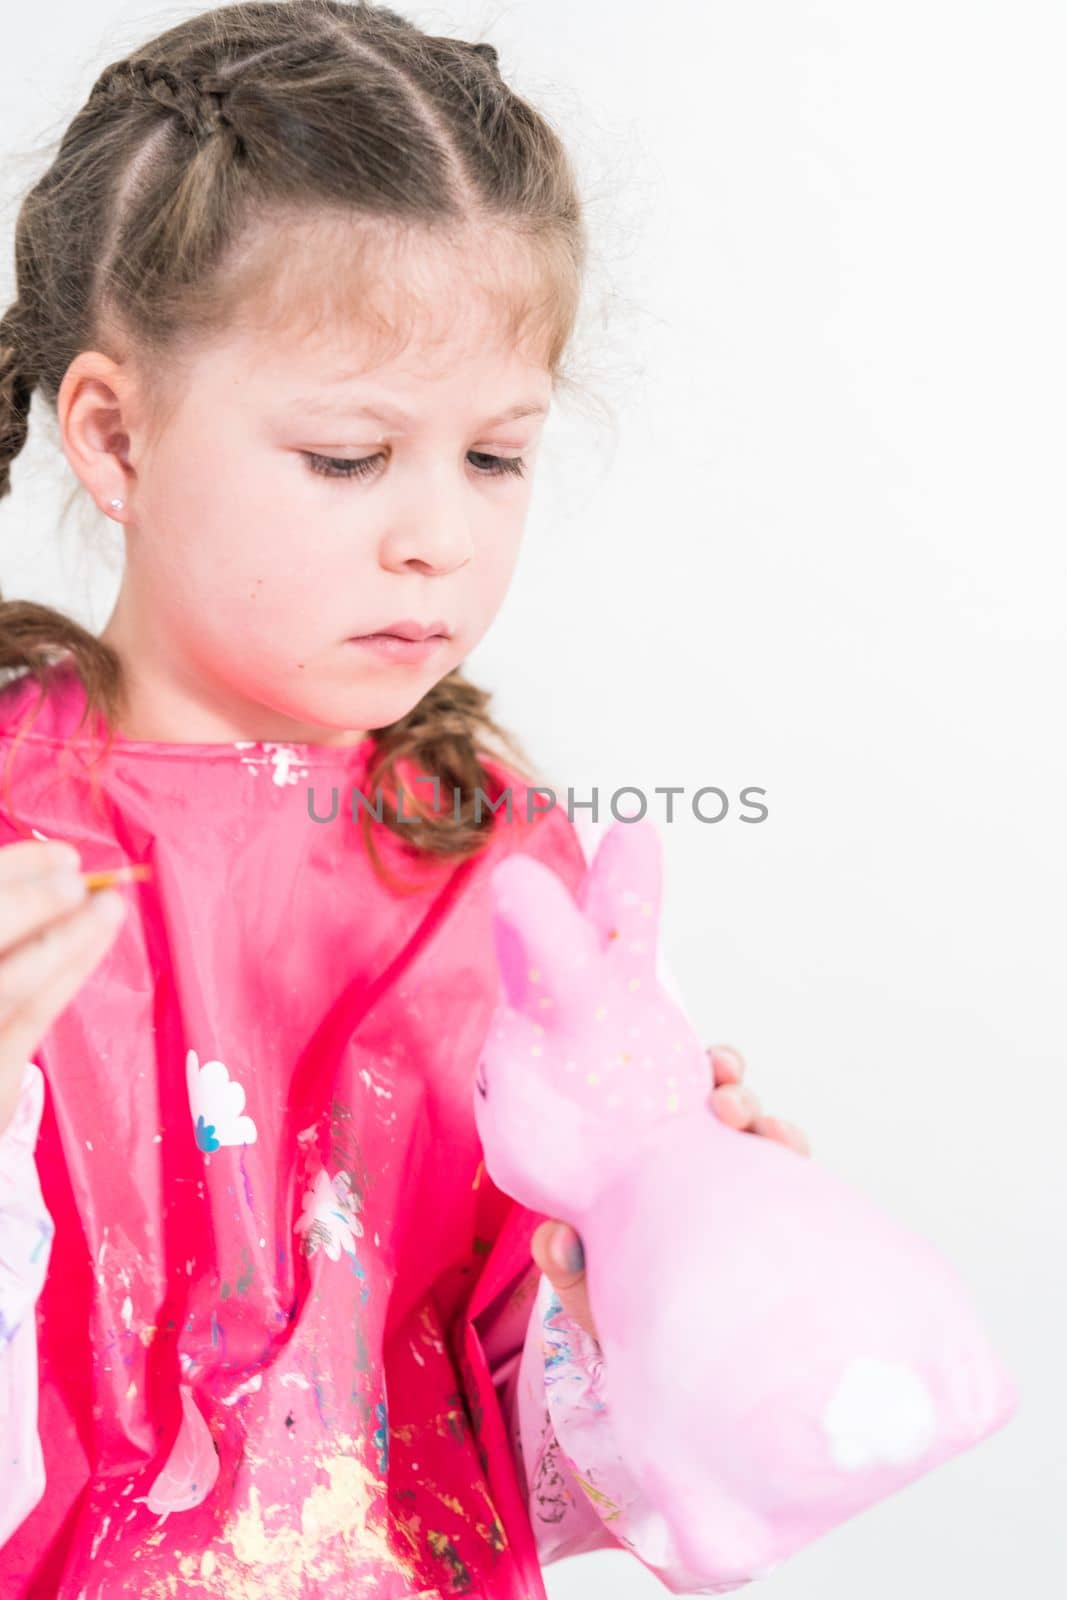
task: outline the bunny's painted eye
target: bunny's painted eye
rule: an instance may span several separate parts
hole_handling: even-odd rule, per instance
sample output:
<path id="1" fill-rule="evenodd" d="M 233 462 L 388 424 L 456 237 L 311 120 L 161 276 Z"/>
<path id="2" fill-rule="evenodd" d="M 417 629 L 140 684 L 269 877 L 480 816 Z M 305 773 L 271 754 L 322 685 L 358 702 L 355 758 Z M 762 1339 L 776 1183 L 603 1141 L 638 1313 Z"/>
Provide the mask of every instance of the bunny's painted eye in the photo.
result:
<path id="1" fill-rule="evenodd" d="M 488 1093 L 486 1077 L 486 1071 L 484 1063 L 480 1061 L 478 1065 L 476 1081 L 476 1087 L 479 1093 L 483 1098 L 487 1097 Z"/>

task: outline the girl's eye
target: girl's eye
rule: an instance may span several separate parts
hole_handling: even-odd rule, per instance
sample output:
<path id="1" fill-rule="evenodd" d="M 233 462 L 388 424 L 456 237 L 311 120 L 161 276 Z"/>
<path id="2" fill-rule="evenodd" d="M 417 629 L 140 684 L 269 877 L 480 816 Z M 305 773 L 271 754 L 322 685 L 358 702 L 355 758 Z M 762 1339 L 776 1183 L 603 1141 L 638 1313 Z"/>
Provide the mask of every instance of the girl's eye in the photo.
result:
<path id="1" fill-rule="evenodd" d="M 336 458 L 308 452 L 301 452 L 312 471 L 324 476 L 334 478 L 372 477 L 377 464 L 382 458 L 380 453 L 364 458 Z M 467 457 L 473 460 L 479 473 L 486 476 L 525 475 L 526 463 L 523 457 L 501 457 L 471 450 Z"/>

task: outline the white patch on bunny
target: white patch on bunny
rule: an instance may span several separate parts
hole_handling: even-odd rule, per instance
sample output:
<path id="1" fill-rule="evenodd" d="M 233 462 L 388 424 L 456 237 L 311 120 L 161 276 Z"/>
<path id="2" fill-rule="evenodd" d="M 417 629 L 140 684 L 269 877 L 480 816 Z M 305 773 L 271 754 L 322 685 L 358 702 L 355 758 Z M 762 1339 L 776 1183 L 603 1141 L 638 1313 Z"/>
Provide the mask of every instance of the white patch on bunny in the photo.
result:
<path id="1" fill-rule="evenodd" d="M 899 1464 L 920 1458 L 932 1443 L 937 1430 L 931 1394 L 917 1373 L 909 1366 L 869 1357 L 857 1357 L 848 1365 L 821 1420 L 835 1464 L 843 1471 L 855 1471 L 885 1463 Z"/>

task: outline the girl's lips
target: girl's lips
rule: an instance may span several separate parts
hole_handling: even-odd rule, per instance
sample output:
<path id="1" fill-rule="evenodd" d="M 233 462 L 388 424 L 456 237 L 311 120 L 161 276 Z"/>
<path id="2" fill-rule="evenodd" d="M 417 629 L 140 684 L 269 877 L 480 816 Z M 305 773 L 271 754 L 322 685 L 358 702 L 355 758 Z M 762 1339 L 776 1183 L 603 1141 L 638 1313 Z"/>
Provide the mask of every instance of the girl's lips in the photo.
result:
<path id="1" fill-rule="evenodd" d="M 428 658 L 445 640 L 445 635 L 435 635 L 422 640 L 410 640 L 387 634 L 375 634 L 352 638 L 348 641 L 386 660 L 405 663 L 418 663 Z"/>

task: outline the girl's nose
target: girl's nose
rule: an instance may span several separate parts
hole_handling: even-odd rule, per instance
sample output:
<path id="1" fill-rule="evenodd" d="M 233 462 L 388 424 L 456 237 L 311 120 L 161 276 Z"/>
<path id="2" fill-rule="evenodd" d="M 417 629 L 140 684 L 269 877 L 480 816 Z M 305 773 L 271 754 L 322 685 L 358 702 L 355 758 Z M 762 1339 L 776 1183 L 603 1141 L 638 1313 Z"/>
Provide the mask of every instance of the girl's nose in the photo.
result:
<path id="1" fill-rule="evenodd" d="M 396 527 L 384 538 L 383 563 L 395 568 L 409 568 L 439 574 L 447 574 L 463 566 L 473 555 L 473 541 L 465 518 L 458 512 L 449 513 L 431 503 L 413 515 L 411 526 Z"/>

